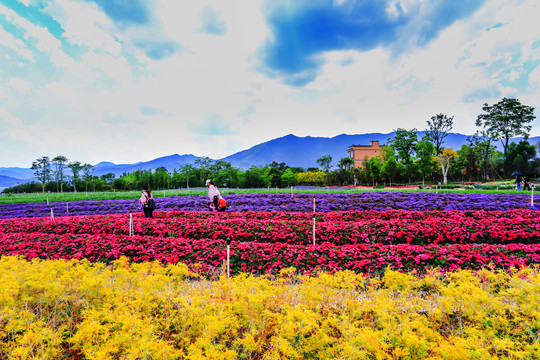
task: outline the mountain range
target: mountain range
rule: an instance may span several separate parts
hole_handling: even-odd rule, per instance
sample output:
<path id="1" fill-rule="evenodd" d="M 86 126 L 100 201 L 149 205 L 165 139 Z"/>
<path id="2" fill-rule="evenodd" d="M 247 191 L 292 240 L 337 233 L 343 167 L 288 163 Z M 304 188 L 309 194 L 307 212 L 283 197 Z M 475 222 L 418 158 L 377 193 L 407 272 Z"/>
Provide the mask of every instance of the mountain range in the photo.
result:
<path id="1" fill-rule="evenodd" d="M 325 137 L 299 137 L 291 134 L 262 143 L 218 160 L 229 162 L 232 166 L 247 170 L 252 166 L 264 166 L 273 162 L 284 163 L 289 166 L 306 168 L 318 166 L 316 160 L 325 155 L 332 156 L 334 166 L 340 159 L 348 156 L 347 150 L 350 145 L 369 145 L 371 141 L 378 141 L 382 146 L 396 134 L 392 132 L 387 134 L 377 133 L 351 135 L 343 134 L 331 138 Z M 176 154 L 160 157 L 150 161 L 131 164 L 116 164 L 105 161 L 95 165 L 93 174 L 97 176 L 112 173 L 116 176 L 138 170 L 154 170 L 160 167 L 164 167 L 168 170 L 179 169 L 185 165 L 195 163 L 197 156 L 189 154 L 181 155 Z M 33 171 L 28 168 L 10 167 L 0 167 L 0 187 L 9 187 L 21 183 L 33 180 Z M 444 140 L 444 146 L 458 150 L 466 141 L 468 135 L 450 132 Z M 528 138 L 529 143 L 535 144 L 540 140 L 540 136 Z M 426 132 L 418 131 L 418 138 L 422 138 Z M 495 145 L 502 151 L 502 145 L 498 141 Z M 513 138 L 512 141 L 519 142 L 523 138 Z"/>

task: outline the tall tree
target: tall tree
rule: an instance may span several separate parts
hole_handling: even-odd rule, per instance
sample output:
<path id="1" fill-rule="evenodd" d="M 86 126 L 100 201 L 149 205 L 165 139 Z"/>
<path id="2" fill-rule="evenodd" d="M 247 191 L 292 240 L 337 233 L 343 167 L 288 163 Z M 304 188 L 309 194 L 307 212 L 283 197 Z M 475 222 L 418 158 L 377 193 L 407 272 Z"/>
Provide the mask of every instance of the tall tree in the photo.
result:
<path id="1" fill-rule="evenodd" d="M 63 192 L 63 184 L 64 172 L 63 172 L 66 166 L 66 164 L 69 160 L 68 158 L 62 155 L 61 155 L 54 157 L 52 160 L 52 164 L 54 165 L 55 169 L 55 177 L 57 185 L 57 191 Z"/>
<path id="2" fill-rule="evenodd" d="M 518 143 L 509 143 L 508 156 L 508 161 L 513 171 L 517 171 L 522 172 L 530 176 L 533 171 L 533 165 L 532 161 L 537 153 L 536 148 L 527 141 L 523 140 Z"/>
<path id="3" fill-rule="evenodd" d="M 412 130 L 408 130 L 400 128 L 395 131 L 395 136 L 387 142 L 393 148 L 394 148 L 397 153 L 398 160 L 404 165 L 408 176 L 409 182 L 411 182 L 412 169 L 413 165 L 413 156 L 415 151 L 415 147 L 417 142 L 417 131 L 414 127 Z"/>
<path id="4" fill-rule="evenodd" d="M 395 155 L 395 151 L 392 147 L 388 146 L 382 146 L 380 155 L 382 159 L 381 176 L 388 179 L 390 184 L 391 184 L 398 170 L 398 166 Z"/>
<path id="5" fill-rule="evenodd" d="M 485 113 L 478 116 L 476 122 L 476 126 L 484 128 L 495 140 L 500 140 L 502 144 L 504 152 L 504 170 L 506 175 L 508 168 L 508 150 L 509 140 L 514 137 L 522 135 L 526 140 L 532 127 L 529 123 L 535 119 L 533 107 L 522 105 L 518 99 L 504 98 L 492 106 L 485 103 L 482 109 Z"/>
<path id="6" fill-rule="evenodd" d="M 477 130 L 475 134 L 470 137 L 470 142 L 476 143 L 480 150 L 480 153 L 483 159 L 482 168 L 482 178 L 488 181 L 490 180 L 490 159 L 492 155 L 496 148 L 492 144 L 493 135 L 489 133 L 485 128 L 481 130 Z"/>
<path id="7" fill-rule="evenodd" d="M 339 171 L 338 172 L 338 178 L 341 186 L 342 185 L 350 183 L 353 174 L 352 170 L 354 167 L 354 159 L 349 157 L 343 157 L 345 158 L 341 158 L 338 164 Z"/>
<path id="8" fill-rule="evenodd" d="M 34 172 L 35 177 L 42 183 L 42 188 L 43 194 L 45 191 L 45 184 L 51 180 L 51 173 L 52 171 L 50 167 L 51 165 L 50 159 L 48 156 L 44 156 L 35 160 L 32 164 L 31 168 Z"/>
<path id="9" fill-rule="evenodd" d="M 80 177 L 80 173 L 82 166 L 80 162 L 76 161 L 76 162 L 69 163 L 68 166 L 71 169 L 72 173 L 72 179 L 74 188 L 74 192 L 77 192 L 76 183 L 79 181 Z"/>
<path id="10" fill-rule="evenodd" d="M 435 152 L 435 145 L 431 142 L 429 137 L 426 134 L 415 146 L 415 150 L 417 157 L 418 167 L 422 175 L 423 184 L 425 184 L 425 175 L 431 175 L 433 169 L 433 156 Z"/>
<path id="11" fill-rule="evenodd" d="M 88 190 L 88 182 L 91 180 L 94 169 L 92 165 L 85 163 L 85 164 L 81 166 L 81 167 L 83 174 L 83 180 L 85 181 L 85 185 L 86 193 Z"/>
<path id="12" fill-rule="evenodd" d="M 450 165 L 450 162 L 456 157 L 457 153 L 452 149 L 444 149 L 442 153 L 438 156 L 435 156 L 434 159 L 436 161 L 440 164 L 442 172 L 443 178 L 443 184 L 447 184 L 447 176 Z"/>
<path id="13" fill-rule="evenodd" d="M 448 133 L 453 127 L 453 117 L 447 117 L 447 115 L 442 114 L 438 114 L 431 117 L 431 121 L 427 121 L 428 128 L 425 133 L 435 146 L 436 155 L 438 155 L 442 152 L 443 148 L 444 139 L 448 134 Z"/>
<path id="14" fill-rule="evenodd" d="M 191 175 L 195 172 L 195 168 L 191 165 L 190 164 L 186 164 L 181 168 L 179 172 L 183 175 L 186 181 L 186 187 L 189 191 L 189 183 Z M 195 181 L 196 179 L 196 174 L 195 176 Z"/>
<path id="15" fill-rule="evenodd" d="M 327 174 L 328 173 L 331 167 L 332 157 L 331 155 L 324 155 L 320 157 L 320 158 L 316 160 L 317 164 L 321 166 L 324 170 Z"/>
<path id="16" fill-rule="evenodd" d="M 205 179 L 210 173 L 210 168 L 214 162 L 215 161 L 206 156 L 202 156 L 204 157 L 199 157 L 195 160 L 195 164 L 198 165 L 199 169 L 199 180 L 201 184 L 201 185 L 205 183 Z"/>

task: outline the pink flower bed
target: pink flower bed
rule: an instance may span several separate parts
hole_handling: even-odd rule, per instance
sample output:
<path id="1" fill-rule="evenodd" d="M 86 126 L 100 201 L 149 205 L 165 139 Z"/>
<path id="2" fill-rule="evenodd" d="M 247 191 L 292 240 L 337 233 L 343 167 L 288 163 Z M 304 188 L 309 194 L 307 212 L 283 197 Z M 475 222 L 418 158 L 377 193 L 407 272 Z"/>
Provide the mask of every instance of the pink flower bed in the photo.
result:
<path id="1" fill-rule="evenodd" d="M 404 244 L 394 245 L 370 244 L 357 244 L 336 246 L 328 242 L 314 245 L 297 245 L 281 243 L 269 243 L 249 242 L 247 243 L 232 243 L 231 248 L 231 269 L 235 272 L 267 273 L 293 266 L 302 272 L 349 270 L 365 272 L 373 272 L 381 270 L 389 266 L 394 269 L 422 272 L 429 268 L 441 268 L 445 270 L 464 269 L 475 269 L 490 265 L 497 268 L 504 268 L 524 266 L 540 262 L 540 244 L 512 244 L 504 245 L 482 244 L 430 245 L 424 246 Z M 220 267 L 226 255 L 226 244 L 225 240 L 172 238 L 107 234 L 103 235 L 83 234 L 66 234 L 58 235 L 35 232 L 3 234 L 0 238 L 1 255 L 22 256 L 27 258 L 58 259 L 86 258 L 91 261 L 109 262 L 124 256 L 135 262 L 152 261 L 156 260 L 166 263 L 184 262 L 194 269 L 208 274 Z"/>
<path id="2" fill-rule="evenodd" d="M 293 266 L 305 273 L 319 270 L 332 271 L 348 269 L 360 272 L 375 272 L 389 266 L 395 269 L 422 272 L 429 268 L 453 269 L 462 268 L 476 269 L 487 265 L 504 268 L 540 263 L 540 218 L 535 210 L 518 209 L 505 211 L 407 211 L 401 210 L 332 212 L 315 214 L 316 224 L 316 245 L 312 244 L 313 213 L 259 212 L 217 213 L 177 211 L 156 213 L 157 219 L 143 219 L 138 213 L 134 217 L 134 236 L 129 236 L 129 216 L 121 214 L 64 217 L 53 220 L 46 218 L 14 218 L 0 220 L 0 254 L 23 256 L 29 258 L 56 259 L 86 258 L 91 261 L 109 262 L 125 255 L 135 262 L 159 260 L 164 263 L 181 261 L 202 272 L 209 273 L 220 267 L 225 257 L 225 238 L 231 238 L 231 267 L 234 272 L 266 273 Z"/>
<path id="3" fill-rule="evenodd" d="M 417 245 L 458 243 L 462 244 L 483 243 L 499 244 L 518 243 L 538 243 L 540 238 L 540 218 L 536 210 L 517 209 L 506 211 L 409 211 L 402 210 L 333 212 L 316 214 L 316 242 L 328 242 L 334 245 L 345 245 L 365 243 L 380 244 L 413 244 Z M 138 213 L 134 218 L 134 234 L 158 237 L 175 237 L 195 239 L 229 239 L 239 242 L 276 242 L 303 245 L 311 243 L 313 236 L 313 214 L 304 213 L 251 212 L 225 213 L 175 211 L 171 212 L 158 212 L 155 220 L 142 218 Z M 16 218 L 0 220 L 0 232 L 38 232 L 54 234 L 90 234 L 101 235 L 110 234 L 129 235 L 129 216 L 120 214 L 107 215 L 81 216 L 56 218 L 53 222 L 47 218 Z"/>

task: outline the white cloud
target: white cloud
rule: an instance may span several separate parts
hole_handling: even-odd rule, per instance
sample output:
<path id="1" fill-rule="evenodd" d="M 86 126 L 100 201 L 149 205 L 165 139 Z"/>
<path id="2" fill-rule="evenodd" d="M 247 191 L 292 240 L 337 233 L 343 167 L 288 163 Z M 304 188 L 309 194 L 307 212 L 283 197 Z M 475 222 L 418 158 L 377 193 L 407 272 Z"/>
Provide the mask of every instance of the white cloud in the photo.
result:
<path id="1" fill-rule="evenodd" d="M 16 78 L 9 78 L 7 81 L 7 85 L 13 89 L 14 89 L 21 95 L 29 94 L 32 89 L 32 83 L 29 82 L 22 79 Z"/>
<path id="2" fill-rule="evenodd" d="M 540 37 L 540 29 L 535 25 L 540 9 L 536 1 L 491 1 L 470 17 L 456 22 L 423 48 L 410 48 L 408 52 L 396 57 L 388 48 L 378 48 L 367 52 L 335 51 L 320 55 L 326 62 L 315 80 L 302 88 L 291 87 L 256 71 L 257 51 L 271 35 L 262 12 L 263 0 L 205 0 L 194 2 L 157 0 L 149 23 L 119 27 L 91 2 L 61 0 L 48 4 L 43 11 L 60 24 L 65 31 L 59 38 L 0 4 L 0 13 L 25 34 L 19 39 L 0 26 L 0 43 L 25 61 L 37 61 L 28 73 L 43 72 L 39 78 L 19 77 L 0 71 L 0 117 L 8 118 L 1 139 L 20 140 L 31 145 L 25 155 L 13 154 L 14 158 L 34 159 L 41 155 L 63 153 L 70 158 L 91 163 L 107 160 L 122 163 L 149 160 L 159 156 L 176 153 L 220 158 L 290 132 L 300 136 L 334 136 L 342 133 L 389 132 L 398 127 L 423 129 L 432 115 L 442 112 L 454 116 L 455 132 L 474 133 L 474 122 L 484 102 L 492 103 L 512 93 L 537 108 L 540 91 L 540 67 L 529 69 L 523 64 L 540 60 L 540 47 L 533 48 Z M 201 33 L 201 10 L 207 7 L 214 9 L 227 28 L 221 36 Z M 153 39 L 178 45 L 179 51 L 160 60 L 151 59 L 139 44 Z M 404 11 L 426 4 L 418 0 L 396 1 L 390 2 L 389 11 L 398 14 L 398 7 Z M 30 109 L 42 109 L 33 123 L 28 122 L 21 97 L 11 96 L 16 92 L 26 95 L 24 104 Z M 532 88 L 522 90 L 514 82 L 528 73 Z M 50 68 L 40 62 L 44 57 L 54 65 L 54 76 L 49 74 Z M 337 6 L 347 6 L 346 1 L 336 1 Z"/>
<path id="3" fill-rule="evenodd" d="M 88 49 L 90 51 L 95 50 L 101 53 L 107 53 L 113 56 L 117 57 L 121 56 L 122 49 L 122 45 L 113 35 L 115 31 L 114 25 L 110 19 L 101 11 L 95 3 L 69 0 L 58 0 L 45 7 L 44 12 L 50 15 L 61 25 L 64 30 L 62 37 L 72 44 L 78 45 Z"/>
<path id="4" fill-rule="evenodd" d="M 15 38 L 12 34 L 5 30 L 4 27 L 0 26 L 0 46 L 9 48 L 13 51 L 18 55 L 27 60 L 34 63 L 34 58 L 32 53 L 27 47 L 24 42 L 19 39 Z M 3 14 L 9 21 L 11 18 L 12 11 L 1 4 L 0 5 L 0 14 Z"/>

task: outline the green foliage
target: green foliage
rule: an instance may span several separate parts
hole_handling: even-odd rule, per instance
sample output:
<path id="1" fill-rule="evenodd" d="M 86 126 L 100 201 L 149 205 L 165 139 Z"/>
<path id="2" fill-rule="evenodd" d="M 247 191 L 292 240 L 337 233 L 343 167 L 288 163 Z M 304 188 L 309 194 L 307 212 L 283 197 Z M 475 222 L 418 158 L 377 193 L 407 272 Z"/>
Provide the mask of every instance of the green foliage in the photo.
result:
<path id="1" fill-rule="evenodd" d="M 485 113 L 479 115 L 476 121 L 476 125 L 485 129 L 491 138 L 501 141 L 504 150 L 505 168 L 506 172 L 509 168 L 508 153 L 509 139 L 518 136 L 524 136 L 526 140 L 532 127 L 530 123 L 535 119 L 533 107 L 522 105 L 518 99 L 503 98 L 503 99 L 490 107 L 486 102 L 482 109 Z"/>
<path id="2" fill-rule="evenodd" d="M 435 149 L 435 155 L 442 153 L 444 140 L 448 133 L 453 127 L 453 117 L 447 117 L 447 115 L 442 114 L 438 114 L 431 117 L 431 121 L 427 121 L 428 128 L 426 131 L 426 135 L 430 142 L 434 145 Z"/>
<path id="3" fill-rule="evenodd" d="M 510 143 L 508 149 L 508 163 L 512 171 L 518 171 L 524 174 L 531 174 L 533 171 L 533 165 L 531 161 L 536 155 L 536 150 L 534 146 L 530 145 L 528 141 L 522 139 L 518 144 L 514 143 Z"/>
<path id="4" fill-rule="evenodd" d="M 396 130 L 396 135 L 390 140 L 388 142 L 391 147 L 394 148 L 397 153 L 397 157 L 400 162 L 404 165 L 406 173 L 410 183 L 414 173 L 414 159 L 415 149 L 417 142 L 417 129 L 408 130 L 400 128 Z"/>
<path id="5" fill-rule="evenodd" d="M 316 160 L 317 164 L 318 164 L 328 173 L 331 167 L 332 157 L 331 155 L 325 155 Z"/>

